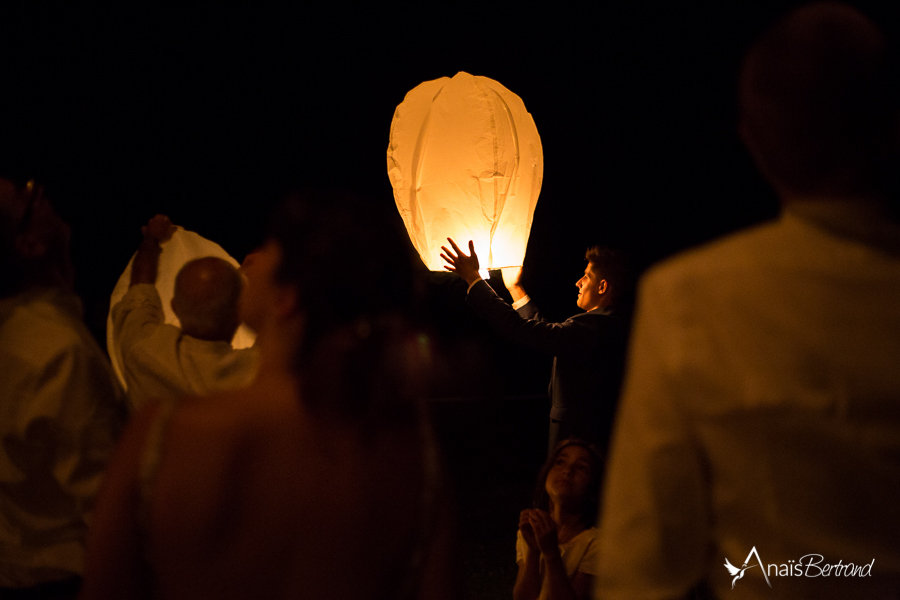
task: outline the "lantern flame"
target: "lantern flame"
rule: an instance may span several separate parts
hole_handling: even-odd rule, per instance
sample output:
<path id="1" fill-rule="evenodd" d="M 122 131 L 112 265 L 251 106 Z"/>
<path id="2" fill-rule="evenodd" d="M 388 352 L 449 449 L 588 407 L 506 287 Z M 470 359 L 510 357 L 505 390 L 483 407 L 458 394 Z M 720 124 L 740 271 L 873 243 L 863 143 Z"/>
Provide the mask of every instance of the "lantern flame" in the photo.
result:
<path id="1" fill-rule="evenodd" d="M 460 72 L 452 78 L 445 77 L 423 83 L 409 92 L 394 113 L 387 156 L 388 172 L 397 206 L 413 243 L 428 268 L 435 271 L 444 271 L 440 248 L 449 237 L 463 243 L 473 239 L 483 269 L 522 265 L 543 175 L 543 159 L 540 138 L 533 120 L 519 97 L 493 79 Z"/>

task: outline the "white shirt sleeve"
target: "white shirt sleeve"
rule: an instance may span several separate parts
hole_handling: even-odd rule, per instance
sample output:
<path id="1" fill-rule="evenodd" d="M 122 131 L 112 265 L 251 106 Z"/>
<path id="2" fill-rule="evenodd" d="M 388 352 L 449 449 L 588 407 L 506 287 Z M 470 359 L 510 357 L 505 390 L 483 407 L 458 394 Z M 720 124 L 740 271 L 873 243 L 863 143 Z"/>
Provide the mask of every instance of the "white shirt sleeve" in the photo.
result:
<path id="1" fill-rule="evenodd" d="M 525 305 L 531 301 L 530 297 L 526 294 L 524 297 L 519 300 L 512 303 L 512 307 L 513 309 L 517 309 Z"/>

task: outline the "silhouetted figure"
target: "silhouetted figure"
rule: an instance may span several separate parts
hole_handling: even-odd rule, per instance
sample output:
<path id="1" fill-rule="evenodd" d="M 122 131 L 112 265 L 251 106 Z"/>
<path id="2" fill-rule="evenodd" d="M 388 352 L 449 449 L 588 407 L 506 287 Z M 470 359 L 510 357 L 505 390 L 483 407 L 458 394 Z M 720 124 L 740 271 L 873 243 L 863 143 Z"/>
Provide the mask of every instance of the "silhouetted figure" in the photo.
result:
<path id="1" fill-rule="evenodd" d="M 44 196 L 42 187 L 32 181 L 20 186 L 7 179 L 0 179 L 0 598 L 74 598 L 78 590 L 84 562 L 84 539 L 105 467 L 125 418 L 125 399 L 106 357 L 82 322 L 82 304 L 72 290 L 74 276 L 69 251 L 70 231 Z"/>
<path id="2" fill-rule="evenodd" d="M 142 229 L 144 238 L 133 260 L 129 290 L 112 309 L 115 342 L 121 353 L 123 370 L 131 406 L 138 407 L 155 398 L 197 395 L 249 385 L 255 373 L 257 353 L 252 349 L 233 349 L 231 342 L 239 325 L 238 302 L 242 285 L 241 277 L 236 268 L 223 259 L 215 257 L 198 258 L 185 264 L 177 275 L 171 306 L 182 327 L 165 323 L 162 301 L 155 285 L 162 243 L 170 238 L 174 228 L 167 216 L 157 215 Z"/>
<path id="3" fill-rule="evenodd" d="M 419 398 L 419 380 L 425 369 L 418 338 L 407 317 L 413 294 L 410 256 L 404 239 L 366 205 L 348 205 L 348 198 L 327 196 L 286 203 L 274 216 L 268 241 L 241 266 L 247 280 L 240 302 L 242 318 L 258 333 L 259 373 L 250 387 L 199 398 L 150 405 L 133 419 L 111 469 L 90 540 L 84 598 L 348 598 L 454 598 L 446 505 L 431 427 Z"/>
<path id="4" fill-rule="evenodd" d="M 782 198 L 781 218 L 676 257 L 653 269 L 642 282 L 622 404 L 614 433 L 601 526 L 601 574 L 595 597 L 608 599 L 679 598 L 702 580 L 721 598 L 895 598 L 900 596 L 900 524 L 896 508 L 900 490 L 900 233 L 889 179 L 897 164 L 897 106 L 885 38 L 871 22 L 850 7 L 831 3 L 811 5 L 793 12 L 757 41 L 746 58 L 741 77 L 741 135 L 760 169 Z M 738 580 L 724 562 L 747 567 Z"/>
<path id="5" fill-rule="evenodd" d="M 569 438 L 561 442 L 550 455 L 538 477 L 534 508 L 521 511 L 516 549 L 518 574 L 513 596 L 514 600 L 583 600 L 589 598 L 598 568 L 598 530 L 596 526 L 599 496 L 603 472 L 602 457 L 594 445 L 579 439 Z"/>
<path id="6" fill-rule="evenodd" d="M 551 399 L 548 456 L 554 451 L 559 440 L 569 437 L 580 437 L 606 448 L 620 389 L 629 321 L 629 273 L 623 254 L 601 247 L 588 249 L 585 257 L 588 262 L 583 275 L 576 283 L 579 291 L 576 305 L 584 311 L 560 323 L 546 322 L 520 283 L 521 268 L 502 269 L 504 281 L 515 303 L 510 308 L 478 274 L 478 260 L 473 243 L 469 243 L 470 255 L 466 255 L 449 239 L 453 252 L 443 246 L 446 269 L 457 273 L 469 286 L 466 301 L 499 335 L 513 342 L 554 357 L 549 393 Z"/>

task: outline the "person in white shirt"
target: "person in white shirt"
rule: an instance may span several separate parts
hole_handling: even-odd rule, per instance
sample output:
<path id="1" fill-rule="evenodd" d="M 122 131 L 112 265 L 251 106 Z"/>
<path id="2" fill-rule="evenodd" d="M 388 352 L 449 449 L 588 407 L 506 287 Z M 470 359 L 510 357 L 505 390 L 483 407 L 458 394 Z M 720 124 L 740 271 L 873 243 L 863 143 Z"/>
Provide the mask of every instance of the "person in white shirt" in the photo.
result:
<path id="1" fill-rule="evenodd" d="M 151 402 L 133 417 L 112 462 L 90 536 L 83 599 L 158 598 L 212 600 L 256 598 L 455 599 L 459 576 L 452 567 L 458 554 L 452 543 L 452 517 L 435 439 L 420 391 L 428 363 L 419 335 L 406 316 L 414 307 L 416 287 L 407 239 L 375 204 L 341 194 L 288 199 L 274 216 L 267 242 L 243 263 L 247 283 L 240 301 L 242 318 L 256 331 L 261 359 L 257 377 L 250 387 L 187 400 Z M 362 302 L 357 290 L 367 290 Z"/>
<path id="2" fill-rule="evenodd" d="M 73 291 L 74 272 L 69 253 L 70 230 L 44 195 L 42 187 L 31 181 L 18 185 L 11 179 L 0 178 L 0 598 L 76 598 L 83 573 L 85 536 L 103 475 L 126 416 L 124 395 L 106 357 L 82 321 L 82 304 Z"/>
<path id="3" fill-rule="evenodd" d="M 891 179 L 897 160 L 897 108 L 885 38 L 872 22 L 852 8 L 830 2 L 797 9 L 759 40 L 749 53 L 742 70 L 740 133 L 758 166 L 781 197 L 783 211 L 778 219 L 678 256 L 652 269 L 642 282 L 621 407 L 614 433 L 601 522 L 600 574 L 594 597 L 608 599 L 685 598 L 698 583 L 720 598 L 900 598 L 900 522 L 896 509 L 900 486 L 900 230 Z"/>
<path id="4" fill-rule="evenodd" d="M 171 236 L 173 227 L 168 217 L 158 214 L 142 229 L 144 237 L 133 262 L 129 290 L 112 309 L 115 340 L 121 350 L 123 369 L 132 407 L 140 407 L 153 398 L 178 397 L 247 386 L 252 381 L 256 367 L 256 349 L 233 349 L 231 342 L 239 325 L 238 302 L 242 286 L 241 277 L 236 268 L 221 258 L 206 257 L 187 262 L 176 277 L 172 308 L 182 327 L 166 323 L 161 299 L 155 285 L 162 243 Z"/>

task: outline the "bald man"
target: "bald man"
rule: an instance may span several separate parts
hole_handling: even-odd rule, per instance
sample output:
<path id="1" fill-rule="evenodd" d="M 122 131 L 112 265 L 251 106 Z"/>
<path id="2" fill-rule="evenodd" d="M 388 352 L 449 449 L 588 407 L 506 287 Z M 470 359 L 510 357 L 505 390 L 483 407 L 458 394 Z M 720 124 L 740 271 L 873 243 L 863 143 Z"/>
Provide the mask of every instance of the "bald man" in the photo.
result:
<path id="1" fill-rule="evenodd" d="M 129 291 L 112 310 L 115 339 L 121 351 L 124 374 L 132 407 L 136 408 L 153 398 L 205 394 L 216 390 L 233 389 L 249 384 L 255 371 L 255 351 L 251 349 L 235 350 L 230 343 L 240 323 L 237 310 L 242 281 L 237 269 L 225 260 L 214 257 L 199 258 L 185 264 L 177 275 L 171 307 L 181 323 L 181 328 L 166 323 L 161 300 L 155 285 L 162 242 L 170 238 L 174 229 L 168 217 L 157 214 L 142 230 L 144 238 L 133 260 Z"/>

